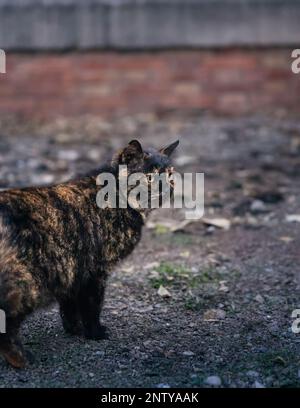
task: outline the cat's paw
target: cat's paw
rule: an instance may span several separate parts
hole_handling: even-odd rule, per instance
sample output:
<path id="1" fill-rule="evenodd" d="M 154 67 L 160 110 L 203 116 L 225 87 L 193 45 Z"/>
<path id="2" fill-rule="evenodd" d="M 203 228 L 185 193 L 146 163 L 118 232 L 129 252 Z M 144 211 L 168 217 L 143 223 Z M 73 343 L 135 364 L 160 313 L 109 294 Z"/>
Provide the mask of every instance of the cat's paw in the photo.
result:
<path id="1" fill-rule="evenodd" d="M 85 330 L 85 336 L 87 339 L 94 340 L 99 340 L 108 339 L 109 337 L 108 331 L 106 327 L 102 325 L 100 325 L 88 330 Z"/>
<path id="2" fill-rule="evenodd" d="M 82 325 L 78 322 L 74 323 L 73 321 L 72 323 L 70 322 L 63 321 L 63 326 L 66 333 L 70 335 L 81 335 L 83 331 Z"/>

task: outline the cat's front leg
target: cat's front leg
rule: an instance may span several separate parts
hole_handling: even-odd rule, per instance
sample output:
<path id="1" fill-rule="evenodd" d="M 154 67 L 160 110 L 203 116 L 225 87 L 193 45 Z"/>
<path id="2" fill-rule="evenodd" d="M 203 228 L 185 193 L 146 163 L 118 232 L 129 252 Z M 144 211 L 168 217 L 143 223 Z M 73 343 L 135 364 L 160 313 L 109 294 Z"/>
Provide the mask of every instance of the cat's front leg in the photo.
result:
<path id="1" fill-rule="evenodd" d="M 73 335 L 77 335 L 82 334 L 83 330 L 79 308 L 77 299 L 70 297 L 66 297 L 59 300 L 60 309 L 60 313 L 62 320 L 63 326 L 66 333 Z"/>
<path id="2" fill-rule="evenodd" d="M 79 295 L 79 306 L 83 325 L 85 337 L 89 339 L 99 340 L 108 338 L 106 327 L 100 324 L 100 315 L 104 299 L 105 285 L 105 279 L 104 277 L 101 279 L 90 279 L 82 285 Z"/>

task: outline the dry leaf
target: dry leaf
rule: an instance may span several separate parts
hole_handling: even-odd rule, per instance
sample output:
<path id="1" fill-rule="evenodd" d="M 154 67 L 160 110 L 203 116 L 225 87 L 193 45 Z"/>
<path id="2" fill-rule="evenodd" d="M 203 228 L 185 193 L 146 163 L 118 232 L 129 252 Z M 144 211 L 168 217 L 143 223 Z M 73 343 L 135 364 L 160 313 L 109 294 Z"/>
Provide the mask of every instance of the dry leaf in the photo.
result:
<path id="1" fill-rule="evenodd" d="M 229 229 L 231 225 L 231 221 L 225 218 L 208 218 L 204 217 L 203 219 L 202 217 L 202 222 L 207 225 L 212 226 L 226 230 L 228 230 Z"/>
<path id="2" fill-rule="evenodd" d="M 226 317 L 226 313 L 224 310 L 220 309 L 210 309 L 206 311 L 205 310 L 203 317 L 204 320 L 207 321 L 216 321 L 224 319 Z"/>
<path id="3" fill-rule="evenodd" d="M 294 238 L 293 238 L 289 236 L 283 236 L 279 238 L 280 240 L 286 243 L 288 243 L 294 241 Z"/>
<path id="4" fill-rule="evenodd" d="M 149 269 L 153 269 L 159 266 L 160 265 L 159 262 L 155 261 L 150 263 L 149 263 L 145 265 L 144 264 L 144 269 L 149 270 Z"/>
<path id="5" fill-rule="evenodd" d="M 161 220 L 157 222 L 148 221 L 145 226 L 149 229 L 164 229 L 171 232 L 175 232 L 179 231 L 184 230 L 185 227 L 190 224 L 190 223 L 200 221 L 198 220 L 186 220 L 186 219 L 181 221 L 169 219 L 164 219 L 166 220 Z"/>
<path id="6" fill-rule="evenodd" d="M 171 294 L 164 286 L 160 285 L 160 286 L 157 293 L 162 297 L 171 297 Z"/>
<path id="7" fill-rule="evenodd" d="M 220 284 L 219 291 L 222 292 L 226 293 L 230 290 L 229 289 L 226 285 L 227 281 L 223 280 L 225 281 L 221 281 L 219 282 Z"/>
<path id="8" fill-rule="evenodd" d="M 193 223 L 197 223 L 201 222 L 207 225 L 216 227 L 221 229 L 228 230 L 231 225 L 231 220 L 224 218 L 209 218 L 204 217 L 197 219 L 186 219 L 181 221 L 169 219 L 163 220 L 156 222 L 148 221 L 146 225 L 147 229 L 153 229 L 162 228 L 168 231 L 173 232 L 184 231 L 185 227 Z"/>
<path id="9" fill-rule="evenodd" d="M 128 265 L 130 266 L 123 265 L 122 267 L 122 271 L 126 273 L 130 273 L 134 271 L 134 266 L 132 265 Z"/>

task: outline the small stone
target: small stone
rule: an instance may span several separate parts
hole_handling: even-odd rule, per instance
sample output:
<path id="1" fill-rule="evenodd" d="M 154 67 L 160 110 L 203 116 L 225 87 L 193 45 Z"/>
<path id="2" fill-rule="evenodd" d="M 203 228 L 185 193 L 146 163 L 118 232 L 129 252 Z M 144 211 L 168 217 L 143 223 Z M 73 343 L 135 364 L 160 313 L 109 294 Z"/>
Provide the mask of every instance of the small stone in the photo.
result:
<path id="1" fill-rule="evenodd" d="M 90 378 L 93 378 L 94 377 L 94 373 L 90 373 L 88 374 Z"/>
<path id="2" fill-rule="evenodd" d="M 221 386 L 222 382 L 220 377 L 218 376 L 210 376 L 206 378 L 204 382 L 208 385 L 217 387 Z"/>
<path id="3" fill-rule="evenodd" d="M 77 161 L 80 156 L 79 152 L 75 150 L 60 150 L 58 153 L 58 158 L 62 160 L 71 161 Z"/>
<path id="4" fill-rule="evenodd" d="M 257 388 L 265 388 L 265 386 L 261 383 L 259 381 L 255 381 L 254 385 L 256 389 Z"/>
<path id="5" fill-rule="evenodd" d="M 300 214 L 289 214 L 291 215 L 286 215 L 286 221 L 289 222 L 300 222 Z"/>
<path id="6" fill-rule="evenodd" d="M 38 175 L 36 174 L 32 176 L 32 180 L 31 180 L 34 185 L 48 185 L 53 183 L 55 179 L 55 176 L 52 174 L 42 174 Z"/>
<path id="7" fill-rule="evenodd" d="M 185 351 L 182 353 L 184 356 L 189 356 L 187 357 L 191 356 L 194 356 L 196 354 L 191 351 Z"/>
<path id="8" fill-rule="evenodd" d="M 261 304 L 265 302 L 264 301 L 263 297 L 259 294 L 257 296 L 256 294 L 255 300 L 259 303 Z"/>
<path id="9" fill-rule="evenodd" d="M 98 356 L 104 356 L 105 354 L 105 352 L 103 351 L 96 351 L 94 354 Z"/>
<path id="10" fill-rule="evenodd" d="M 256 214 L 265 212 L 267 211 L 266 206 L 263 201 L 259 200 L 255 200 L 251 203 L 250 210 L 251 212 Z"/>
<path id="11" fill-rule="evenodd" d="M 156 384 L 156 388 L 171 388 L 171 386 L 169 384 L 161 383 L 157 385 Z"/>
<path id="12" fill-rule="evenodd" d="M 207 228 L 207 232 L 209 233 L 213 233 L 215 231 L 215 227 L 214 226 L 210 226 Z"/>
<path id="13" fill-rule="evenodd" d="M 92 149 L 87 152 L 87 157 L 91 160 L 96 162 L 100 161 L 101 157 L 101 152 L 97 150 L 93 149 Z"/>

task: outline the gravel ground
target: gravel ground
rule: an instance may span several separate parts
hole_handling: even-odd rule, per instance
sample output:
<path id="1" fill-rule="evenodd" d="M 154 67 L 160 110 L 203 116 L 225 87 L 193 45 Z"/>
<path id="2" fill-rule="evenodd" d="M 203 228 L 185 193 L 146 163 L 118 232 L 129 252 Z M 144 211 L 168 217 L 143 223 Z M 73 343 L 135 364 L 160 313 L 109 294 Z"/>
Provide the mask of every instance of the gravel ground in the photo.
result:
<path id="1" fill-rule="evenodd" d="M 300 121 L 260 118 L 219 119 L 171 116 L 160 118 L 150 115 L 117 118 L 113 123 L 97 118 L 62 119 L 47 125 L 17 125 L 12 121 L 0 122 L 0 160 L 1 188 L 59 182 L 96 166 L 116 149 L 132 138 L 138 138 L 148 144 L 159 146 L 180 138 L 181 147 L 175 161 L 177 170 L 205 172 L 205 219 L 182 227 L 183 214 L 182 210 L 159 210 L 153 213 L 138 247 L 126 261 L 118 266 L 110 278 L 102 320 L 110 328 L 110 339 L 98 342 L 68 336 L 63 331 L 56 305 L 38 312 L 26 321 L 22 330 L 25 343 L 36 355 L 36 363 L 23 371 L 15 371 L 0 360 L 0 387 L 212 387 L 297 387 L 300 383 L 299 335 L 292 332 L 292 311 L 300 306 L 299 252 L 300 190 Z"/>

